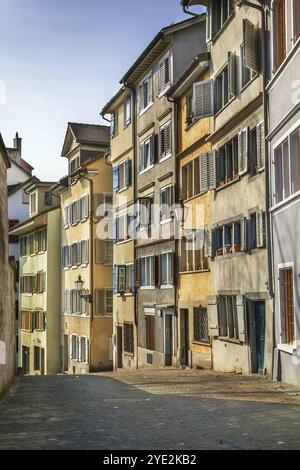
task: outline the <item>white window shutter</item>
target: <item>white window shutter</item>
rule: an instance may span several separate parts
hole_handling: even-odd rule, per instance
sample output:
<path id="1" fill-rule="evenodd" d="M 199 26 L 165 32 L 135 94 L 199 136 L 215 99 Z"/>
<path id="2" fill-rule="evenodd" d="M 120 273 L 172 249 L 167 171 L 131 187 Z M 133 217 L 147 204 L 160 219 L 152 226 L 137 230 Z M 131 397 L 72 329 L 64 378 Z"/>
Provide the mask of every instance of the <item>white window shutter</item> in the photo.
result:
<path id="1" fill-rule="evenodd" d="M 211 151 L 207 153 L 207 164 L 208 182 L 208 190 L 212 190 L 216 188 L 216 151 Z"/>
<path id="2" fill-rule="evenodd" d="M 264 247 L 265 229 L 265 215 L 263 211 L 258 211 L 256 214 L 256 230 L 257 244 L 257 248 L 262 248 Z"/>
<path id="3" fill-rule="evenodd" d="M 237 92 L 237 65 L 236 67 L 237 62 L 237 58 L 235 54 L 229 51 L 228 56 L 228 60 L 229 80 L 229 92 L 231 97 L 232 97 L 236 96 Z"/>
<path id="4" fill-rule="evenodd" d="M 242 175 L 248 172 L 248 128 L 246 128 L 239 132 L 238 137 L 238 160 L 239 174 Z"/>
<path id="5" fill-rule="evenodd" d="M 212 242 L 211 237 L 212 235 L 211 230 L 205 229 L 204 232 L 204 256 L 208 258 L 210 256 L 211 252 L 211 244 Z"/>
<path id="6" fill-rule="evenodd" d="M 165 65 L 164 61 L 162 61 L 159 66 L 159 93 L 160 93 L 164 90 L 165 86 Z"/>
<path id="7" fill-rule="evenodd" d="M 237 316 L 238 320 L 238 326 L 239 340 L 243 343 L 247 342 L 246 341 L 246 332 L 245 311 L 245 300 L 244 296 L 238 295 L 236 299 Z"/>
<path id="8" fill-rule="evenodd" d="M 206 22 L 206 41 L 209 42 L 211 41 L 212 37 L 212 11 L 211 4 L 209 1 L 207 9 Z"/>
<path id="9" fill-rule="evenodd" d="M 69 353 L 70 359 L 73 359 L 73 337 L 71 334 L 69 337 Z"/>
<path id="10" fill-rule="evenodd" d="M 264 124 L 262 121 L 257 127 L 257 159 L 258 167 L 261 171 L 265 166 L 265 141 Z"/>
<path id="11" fill-rule="evenodd" d="M 205 192 L 208 191 L 208 158 L 206 153 L 199 157 L 200 167 L 200 176 L 201 174 L 200 181 L 200 188 L 201 192 Z"/>
<path id="12" fill-rule="evenodd" d="M 209 296 L 208 299 L 208 317 L 209 331 L 209 335 L 213 337 L 218 337 L 219 335 L 219 330 L 218 309 L 218 301 L 217 296 Z"/>
<path id="13" fill-rule="evenodd" d="M 148 97 L 147 101 L 148 105 L 153 102 L 153 78 L 152 73 L 151 73 L 148 78 Z"/>
<path id="14" fill-rule="evenodd" d="M 259 28 L 255 27 L 255 25 L 245 18 L 243 21 L 243 34 L 244 52 L 245 50 L 244 57 L 244 66 L 258 73 L 260 69 L 260 46 L 259 35 L 260 33 Z"/>
<path id="15" fill-rule="evenodd" d="M 244 217 L 240 219 L 240 231 L 241 251 L 246 251 L 247 247 L 247 221 L 245 217 Z"/>
<path id="16" fill-rule="evenodd" d="M 213 116 L 214 112 L 214 102 L 213 83 L 213 79 L 205 81 L 194 83 L 193 88 L 193 112 L 195 120 L 200 119 L 207 117 Z"/>
<path id="17" fill-rule="evenodd" d="M 77 337 L 76 340 L 77 345 L 76 350 L 77 348 L 76 355 L 76 359 L 79 361 L 77 362 L 81 362 L 81 341 L 80 337 Z"/>
<path id="18" fill-rule="evenodd" d="M 101 315 L 105 314 L 105 290 L 103 289 L 96 289 L 95 292 L 95 311 L 96 315 Z"/>

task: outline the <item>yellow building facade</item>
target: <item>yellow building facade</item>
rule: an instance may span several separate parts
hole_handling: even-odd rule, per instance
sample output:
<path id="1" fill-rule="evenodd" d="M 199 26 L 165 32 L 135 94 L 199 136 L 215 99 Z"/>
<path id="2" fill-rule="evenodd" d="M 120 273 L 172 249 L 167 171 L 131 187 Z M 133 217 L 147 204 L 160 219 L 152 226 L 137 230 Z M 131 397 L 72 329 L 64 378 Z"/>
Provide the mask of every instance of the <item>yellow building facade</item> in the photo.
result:
<path id="1" fill-rule="evenodd" d="M 61 211 L 58 199 L 52 196 L 50 189 L 53 183 L 45 183 L 33 181 L 26 190 L 29 197 L 29 207 L 30 219 L 17 226 L 11 231 L 9 235 L 18 236 L 20 241 L 20 287 L 19 316 L 20 320 L 19 327 L 19 363 L 22 367 L 24 375 L 52 375 L 60 372 L 60 334 L 61 314 L 60 301 L 61 273 L 60 267 Z"/>
<path id="2" fill-rule="evenodd" d="M 114 370 L 121 368 L 128 369 L 137 367 L 137 329 L 135 311 L 134 262 L 134 237 L 130 225 L 134 211 L 134 139 L 133 130 L 134 106 L 132 92 L 124 87 L 118 92 L 102 110 L 103 117 L 106 113 L 111 115 L 111 142 L 110 159 L 113 171 L 113 186 L 114 246 L 113 250 L 114 266 L 114 291 L 113 312 L 114 334 Z"/>
<path id="3" fill-rule="evenodd" d="M 206 119 L 195 121 L 193 117 L 193 90 L 194 84 L 206 79 L 209 74 L 209 55 L 205 53 L 196 57 L 191 64 L 169 91 L 169 97 L 176 101 L 177 129 L 177 194 L 183 208 L 177 244 L 178 274 L 176 299 L 177 305 L 178 331 L 178 365 L 195 368 L 199 367 L 212 368 L 211 340 L 208 332 L 207 299 L 211 292 L 210 255 L 210 246 L 209 231 L 211 224 L 211 200 L 212 194 L 209 190 L 207 166 L 207 155 L 212 148 L 209 140 L 210 132 L 210 120 Z"/>
<path id="4" fill-rule="evenodd" d="M 106 159 L 106 153 L 109 147 L 109 127 L 70 123 L 68 127 L 62 153 L 62 157 L 68 158 L 69 174 L 52 188 L 55 193 L 60 195 L 62 212 L 61 235 L 62 233 L 61 256 L 62 285 L 61 289 L 62 317 L 61 340 L 63 371 L 72 374 L 83 374 L 95 371 L 112 369 L 112 337 L 113 333 L 112 322 L 112 243 L 106 216 L 111 212 L 112 194 L 112 170 Z"/>

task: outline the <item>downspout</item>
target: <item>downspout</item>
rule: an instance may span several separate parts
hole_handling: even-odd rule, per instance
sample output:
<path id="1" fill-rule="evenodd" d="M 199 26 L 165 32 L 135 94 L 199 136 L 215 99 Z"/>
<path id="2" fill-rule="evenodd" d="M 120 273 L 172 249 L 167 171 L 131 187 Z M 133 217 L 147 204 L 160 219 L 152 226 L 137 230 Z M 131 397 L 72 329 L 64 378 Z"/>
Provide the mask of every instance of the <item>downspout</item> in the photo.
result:
<path id="1" fill-rule="evenodd" d="M 179 203 L 179 194 L 177 181 L 178 183 L 179 179 L 178 180 L 179 173 L 179 162 L 177 158 L 178 150 L 178 101 L 167 96 L 167 100 L 173 105 L 173 111 L 174 133 L 174 153 L 175 163 L 174 168 L 175 168 L 174 172 L 175 190 L 175 204 Z M 178 338 L 179 328 L 179 312 L 177 312 L 178 307 L 177 296 L 177 283 L 179 270 L 176 261 L 175 265 L 174 285 L 175 294 L 174 292 L 174 308 L 177 321 L 176 335 L 177 349 L 179 348 L 179 342 Z M 177 262 L 178 243 L 175 237 L 175 259 Z"/>
<path id="2" fill-rule="evenodd" d="M 135 87 L 124 82 L 124 86 L 131 91 L 132 95 L 133 104 L 132 109 L 133 107 L 132 118 L 132 127 L 133 149 L 133 154 L 132 177 L 132 181 L 134 192 L 134 204 L 136 204 L 137 199 L 136 170 L 135 172 L 136 167 L 137 155 L 137 145 L 136 141 L 137 129 L 136 106 L 137 105 L 136 98 L 136 94 Z M 137 294 L 135 286 L 134 288 L 134 309 L 135 323 L 137 334 L 136 342 L 137 346 L 136 363 L 136 367 L 138 370 L 138 309 Z M 137 252 L 136 239 L 134 239 L 134 262 L 137 258 Z"/>
<path id="3" fill-rule="evenodd" d="M 189 11 L 187 7 L 184 5 L 182 5 L 183 8 L 183 12 L 188 15 L 195 17 L 196 17 L 200 16 L 196 13 Z"/>

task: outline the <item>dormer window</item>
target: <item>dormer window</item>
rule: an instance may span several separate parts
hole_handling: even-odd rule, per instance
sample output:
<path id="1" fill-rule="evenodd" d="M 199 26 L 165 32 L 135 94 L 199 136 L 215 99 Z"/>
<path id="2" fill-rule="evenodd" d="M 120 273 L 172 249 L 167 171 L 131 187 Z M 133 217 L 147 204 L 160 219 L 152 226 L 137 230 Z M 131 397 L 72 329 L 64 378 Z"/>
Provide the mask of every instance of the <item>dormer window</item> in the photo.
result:
<path id="1" fill-rule="evenodd" d="M 76 157 L 71 160 L 70 159 L 69 168 L 69 174 L 71 174 L 73 173 L 80 168 L 80 158 L 81 157 L 77 156 Z"/>

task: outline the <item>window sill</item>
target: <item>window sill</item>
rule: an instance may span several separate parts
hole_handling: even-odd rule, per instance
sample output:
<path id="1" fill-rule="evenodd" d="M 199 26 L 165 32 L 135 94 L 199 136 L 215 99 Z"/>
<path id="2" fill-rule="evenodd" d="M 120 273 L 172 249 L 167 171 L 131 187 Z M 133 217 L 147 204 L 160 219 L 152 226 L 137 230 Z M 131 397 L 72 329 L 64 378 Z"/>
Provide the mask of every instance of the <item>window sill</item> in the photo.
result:
<path id="1" fill-rule="evenodd" d="M 235 96 L 233 96 L 224 106 L 215 113 L 214 117 L 217 118 L 221 113 L 222 115 L 222 112 L 226 110 L 237 97 Z"/>
<path id="2" fill-rule="evenodd" d="M 128 191 L 128 186 L 125 187 L 121 189 L 118 189 L 120 190 L 116 193 L 119 194 L 120 194 L 126 191 L 127 189 Z"/>
<path id="3" fill-rule="evenodd" d="M 203 191 L 199 193 L 186 199 L 183 199 L 183 202 L 186 203 L 190 202 L 201 196 L 202 196 L 208 192 L 209 191 Z"/>
<path id="4" fill-rule="evenodd" d="M 241 95 L 259 76 L 259 75 L 260 74 L 256 73 L 249 82 L 242 87 L 240 91 Z"/>
<path id="5" fill-rule="evenodd" d="M 278 209 L 286 205 L 292 201 L 298 199 L 300 196 L 300 191 L 297 191 L 297 192 L 280 202 L 278 203 L 277 203 L 270 208 L 270 212 L 276 211 Z"/>
<path id="6" fill-rule="evenodd" d="M 161 285 L 160 288 L 162 290 L 166 290 L 175 288 L 174 287 L 174 285 L 170 284 L 166 285 Z"/>
<path id="7" fill-rule="evenodd" d="M 151 165 L 140 172 L 139 173 L 140 176 L 144 174 L 150 170 L 154 168 L 154 164 Z"/>
<path id="8" fill-rule="evenodd" d="M 232 338 L 222 337 L 218 337 L 218 341 L 219 339 L 220 341 L 229 343 L 237 345 L 242 345 L 245 343 L 241 343 L 239 340 Z"/>
<path id="9" fill-rule="evenodd" d="M 140 117 L 146 112 L 150 109 L 153 104 L 153 100 L 151 103 L 146 106 L 148 107 L 146 107 L 142 110 L 139 112 L 139 117 Z"/>
<path id="10" fill-rule="evenodd" d="M 199 119 L 195 119 L 195 121 L 193 117 L 192 119 L 193 119 L 191 123 L 190 124 L 186 123 L 185 131 L 187 132 L 196 125 L 199 121 Z"/>
<path id="11" fill-rule="evenodd" d="M 231 22 L 235 16 L 235 11 L 233 11 L 230 17 L 229 17 L 218 31 L 211 40 L 211 41 L 213 44 L 214 45 L 218 40 L 228 26 Z"/>
<path id="12" fill-rule="evenodd" d="M 165 225 L 171 223 L 173 219 L 171 218 L 168 219 L 160 221 L 160 225 Z"/>
<path id="13" fill-rule="evenodd" d="M 232 253 L 218 256 L 214 256 L 216 257 L 212 259 L 218 260 L 231 259 L 231 258 L 244 256 L 247 253 L 242 251 L 241 251 L 240 252 Z"/>
<path id="14" fill-rule="evenodd" d="M 236 177 L 232 180 L 228 182 L 221 186 L 218 186 L 216 189 L 216 191 L 220 191 L 234 184 L 235 184 L 241 180 L 241 176 L 237 176 L 239 177 Z"/>
<path id="15" fill-rule="evenodd" d="M 115 244 L 118 246 L 126 244 L 132 241 L 132 240 L 130 237 L 129 239 L 118 242 Z"/>
<path id="16" fill-rule="evenodd" d="M 181 271 L 180 270 L 179 275 L 187 275 L 196 274 L 209 273 L 210 271 L 210 269 L 206 269 L 202 270 L 188 271 Z"/>
<path id="17" fill-rule="evenodd" d="M 296 349 L 296 345 L 284 344 L 278 344 L 277 347 L 277 349 L 283 352 L 293 355 L 293 354 Z"/>
<path id="18" fill-rule="evenodd" d="M 88 221 L 88 217 L 83 219 L 79 222 L 82 223 L 86 223 L 84 222 Z"/>
<path id="19" fill-rule="evenodd" d="M 167 160 L 171 158 L 172 157 L 172 153 L 171 153 L 167 155 L 161 158 L 160 157 L 159 163 L 162 163 Z"/>
<path id="20" fill-rule="evenodd" d="M 141 286 L 140 289 L 143 290 L 155 290 L 155 286 Z"/>
<path id="21" fill-rule="evenodd" d="M 124 356 L 130 357 L 133 358 L 134 357 L 134 353 L 130 352 L 124 351 Z"/>
<path id="22" fill-rule="evenodd" d="M 124 123 L 123 131 L 124 129 L 124 131 L 130 126 L 131 122 L 131 120 L 126 123 Z"/>
<path id="23" fill-rule="evenodd" d="M 171 81 L 159 94 L 158 97 L 161 98 L 166 95 L 167 91 L 170 89 L 172 84 L 171 85 Z"/>
<path id="24" fill-rule="evenodd" d="M 111 138 L 112 140 L 116 138 L 119 134 L 119 132 L 116 132 L 116 133 L 112 135 L 111 133 Z"/>
<path id="25" fill-rule="evenodd" d="M 212 346 L 210 342 L 207 342 L 194 340 L 192 342 L 193 345 L 197 345 L 202 346 L 210 347 Z"/>

